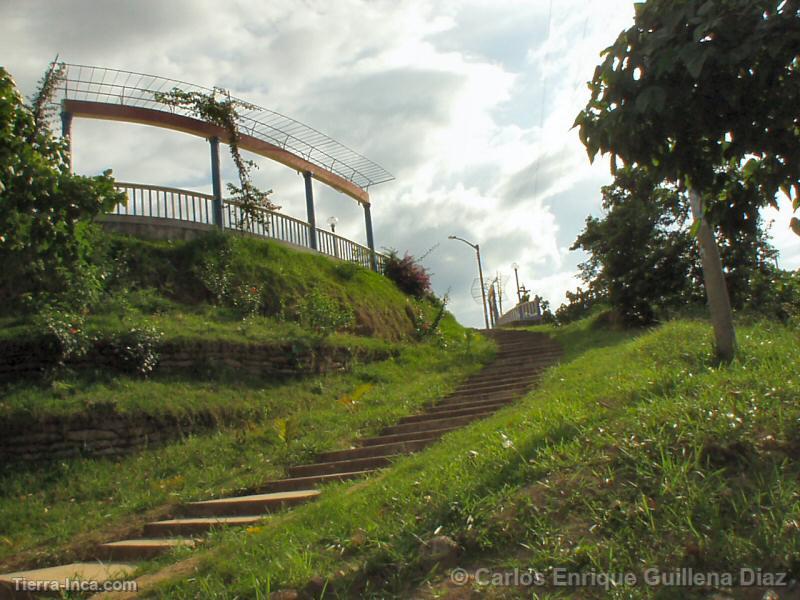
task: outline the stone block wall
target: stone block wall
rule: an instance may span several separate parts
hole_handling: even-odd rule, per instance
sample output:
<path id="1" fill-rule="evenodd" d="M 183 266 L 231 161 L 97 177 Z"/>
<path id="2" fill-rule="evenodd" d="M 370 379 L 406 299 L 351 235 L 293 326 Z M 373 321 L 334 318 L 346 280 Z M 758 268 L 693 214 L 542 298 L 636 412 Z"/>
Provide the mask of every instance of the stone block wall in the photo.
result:
<path id="1" fill-rule="evenodd" d="M 90 413 L 58 418 L 52 417 L 28 422 L 21 418 L 0 420 L 0 462 L 49 460 L 81 456 L 116 456 L 163 444 L 188 433 L 200 432 L 219 425 L 218 418 L 210 414 L 195 413 L 183 416 L 166 415 L 157 417 L 139 414 L 120 414 L 110 405 L 100 407 Z M 225 369 L 265 377 L 289 377 L 345 371 L 356 361 L 365 362 L 389 358 L 390 352 L 325 346 L 309 347 L 286 344 L 258 344 L 248 345 L 220 342 L 194 342 L 187 345 L 167 343 L 159 347 L 158 373 L 183 372 L 202 374 L 211 369 Z M 0 344 L 0 377 L 14 379 L 37 376 L 53 365 L 46 352 L 36 355 L 37 343 Z M 115 356 L 103 352 L 104 345 L 100 343 L 84 358 L 68 365 L 75 369 L 115 368 Z"/>

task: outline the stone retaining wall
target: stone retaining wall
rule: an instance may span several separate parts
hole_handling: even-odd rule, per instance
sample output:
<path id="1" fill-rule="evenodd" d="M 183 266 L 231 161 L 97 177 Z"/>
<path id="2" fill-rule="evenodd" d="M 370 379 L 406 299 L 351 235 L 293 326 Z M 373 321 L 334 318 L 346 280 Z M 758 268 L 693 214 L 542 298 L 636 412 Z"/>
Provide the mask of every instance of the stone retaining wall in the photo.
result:
<path id="1" fill-rule="evenodd" d="M 191 370 L 202 373 L 217 369 L 229 369 L 240 370 L 252 375 L 267 376 L 300 376 L 348 370 L 354 360 L 367 362 L 387 358 L 390 352 L 355 348 L 323 346 L 306 346 L 289 343 L 277 344 L 244 344 L 228 342 L 195 341 L 185 344 L 170 342 L 159 344 L 157 350 L 159 357 L 154 371 L 158 373 L 174 371 Z M 45 340 L 0 342 L 0 380 L 11 380 L 38 376 L 57 365 L 55 354 Z M 68 361 L 66 366 L 74 370 L 100 369 L 124 371 L 130 369 L 107 341 L 99 340 L 83 358 Z"/>
<path id="2" fill-rule="evenodd" d="M 157 417 L 138 414 L 118 414 L 112 406 L 99 406 L 90 414 L 80 414 L 59 418 L 51 417 L 27 422 L 19 417 L 0 422 L 0 462 L 49 460 L 80 456 L 110 456 L 126 454 L 143 448 L 157 446 L 186 434 L 207 430 L 220 424 L 218 417 L 209 413 L 196 413 L 183 416 L 166 415 Z M 366 362 L 388 358 L 391 353 L 385 350 L 370 350 L 323 346 L 308 347 L 289 344 L 271 345 L 247 345 L 205 342 L 185 345 L 167 343 L 159 347 L 160 357 L 156 372 L 193 372 L 199 374 L 215 369 L 229 369 L 254 375 L 282 377 L 327 373 L 348 370 L 356 360 Z M 0 376 L 15 378 L 37 375 L 51 365 L 46 358 L 29 353 L 36 344 L 0 344 Z M 102 343 L 85 358 L 69 365 L 73 368 L 113 368 L 115 357 L 104 353 Z M 234 422 L 237 415 L 231 414 L 227 420 Z"/>
<path id="3" fill-rule="evenodd" d="M 210 414 L 196 414 L 181 418 L 169 415 L 157 418 L 146 415 L 121 415 L 103 410 L 102 414 L 83 414 L 62 418 L 51 417 L 31 424 L 0 425 L 0 461 L 5 462 L 49 460 L 85 456 L 116 456 L 159 445 L 192 431 L 207 429 L 216 424 Z"/>

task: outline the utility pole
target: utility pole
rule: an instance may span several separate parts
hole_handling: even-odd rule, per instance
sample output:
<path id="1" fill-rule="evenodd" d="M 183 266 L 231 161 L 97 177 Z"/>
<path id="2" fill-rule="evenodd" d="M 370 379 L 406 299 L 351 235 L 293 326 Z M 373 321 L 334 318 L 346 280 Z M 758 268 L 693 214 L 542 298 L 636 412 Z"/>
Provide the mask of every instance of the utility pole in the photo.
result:
<path id="1" fill-rule="evenodd" d="M 473 248 L 476 252 L 479 272 L 479 276 L 482 296 L 483 309 L 486 329 L 491 329 L 487 307 L 486 293 L 483 276 L 479 244 L 474 244 L 462 238 L 452 235 L 447 238 L 461 241 Z"/>

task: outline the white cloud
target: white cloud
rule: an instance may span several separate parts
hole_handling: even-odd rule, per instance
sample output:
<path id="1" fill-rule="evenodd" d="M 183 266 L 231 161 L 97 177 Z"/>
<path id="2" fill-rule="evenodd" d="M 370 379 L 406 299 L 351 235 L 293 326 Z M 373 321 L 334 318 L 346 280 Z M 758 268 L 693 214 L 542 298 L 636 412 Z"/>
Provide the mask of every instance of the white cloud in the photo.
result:
<path id="1" fill-rule="evenodd" d="M 461 321 L 478 327 L 483 322 L 480 306 L 471 300 L 470 285 L 477 274 L 474 252 L 462 244 L 446 240 L 451 232 L 481 244 L 486 273 L 512 274 L 510 263 L 519 262 L 521 280 L 556 305 L 577 282 L 573 275 L 581 256 L 567 251 L 588 213 L 598 211 L 600 186 L 611 180 L 604 160 L 591 167 L 571 123 L 588 96 L 583 83 L 590 79 L 601 52 L 633 18 L 630 0 L 528 2 L 523 0 L 309 1 L 298 4 L 242 0 L 223 4 L 209 0 L 73 1 L 66 3 L 31 0 L 0 4 L 0 54 L 27 94 L 56 52 L 65 60 L 146 72 L 200 84 L 224 86 L 244 98 L 304 121 L 384 165 L 398 180 L 371 189 L 377 244 L 420 255 L 439 243 L 425 262 L 431 267 L 437 292 L 451 291 L 452 307 Z M 111 166 L 120 179 L 209 190 L 208 144 L 198 138 L 123 124 L 75 121 L 76 169 L 92 173 Z M 257 184 L 275 190 L 274 198 L 292 216 L 305 217 L 302 178 L 281 166 L 258 158 Z M 316 184 L 318 224 L 333 214 L 340 218 L 336 231 L 364 243 L 362 209 L 349 198 Z M 788 261 L 800 262 L 800 247 L 783 222 L 773 229 L 780 247 L 785 247 Z M 230 180 L 235 174 L 226 158 L 223 175 Z"/>

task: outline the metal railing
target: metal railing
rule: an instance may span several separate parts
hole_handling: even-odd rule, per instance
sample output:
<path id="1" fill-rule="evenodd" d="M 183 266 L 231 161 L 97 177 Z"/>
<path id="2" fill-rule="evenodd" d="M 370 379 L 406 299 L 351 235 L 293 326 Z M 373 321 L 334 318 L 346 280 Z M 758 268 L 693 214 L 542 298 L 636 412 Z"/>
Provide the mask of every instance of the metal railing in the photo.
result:
<path id="1" fill-rule="evenodd" d="M 496 326 L 506 325 L 512 323 L 523 322 L 528 321 L 533 322 L 541 320 L 540 303 L 537 301 L 522 302 L 501 316 L 496 322 Z"/>
<path id="2" fill-rule="evenodd" d="M 117 182 L 114 184 L 118 190 L 126 193 L 128 200 L 126 204 L 118 204 L 113 210 L 111 214 L 129 216 L 136 216 L 156 218 L 167 218 L 204 224 L 213 224 L 213 196 L 207 194 L 168 187 Z"/>
<path id="3" fill-rule="evenodd" d="M 258 139 L 266 141 L 335 174 L 365 190 L 372 186 L 393 180 L 393 176 L 381 166 L 317 130 L 292 118 L 234 97 L 230 97 L 238 106 L 238 126 L 241 131 Z M 159 99 L 159 93 L 166 93 L 176 89 L 186 92 L 197 92 L 205 94 L 228 94 L 222 89 L 205 87 L 181 81 L 141 73 L 88 65 L 63 63 L 64 75 L 57 88 L 56 104 L 64 99 L 98 102 L 168 111 L 189 116 L 195 116 L 189 107 L 169 106 Z"/>
<path id="4" fill-rule="evenodd" d="M 127 195 L 127 202 L 119 204 L 111 211 L 113 215 L 177 220 L 211 226 L 215 225 L 213 208 L 214 196 L 176 188 L 120 182 L 115 182 L 116 188 Z M 303 221 L 275 211 L 264 210 L 260 219 L 249 218 L 237 203 L 223 201 L 223 228 L 241 231 L 258 236 L 276 240 L 311 249 L 309 224 Z M 326 230 L 316 228 L 318 252 L 346 261 L 354 262 L 366 268 L 371 268 L 369 248 Z M 383 271 L 385 256 L 376 252 L 375 257 L 379 272 Z"/>

